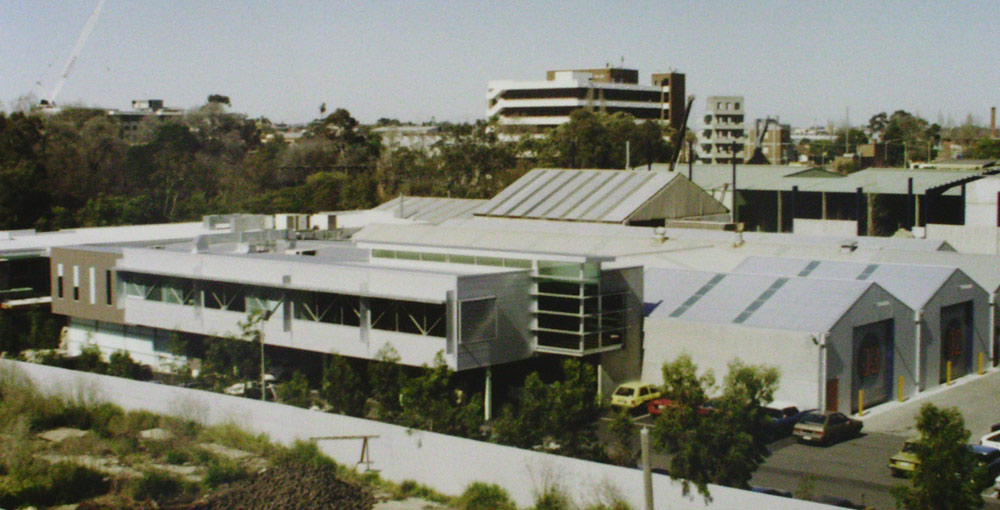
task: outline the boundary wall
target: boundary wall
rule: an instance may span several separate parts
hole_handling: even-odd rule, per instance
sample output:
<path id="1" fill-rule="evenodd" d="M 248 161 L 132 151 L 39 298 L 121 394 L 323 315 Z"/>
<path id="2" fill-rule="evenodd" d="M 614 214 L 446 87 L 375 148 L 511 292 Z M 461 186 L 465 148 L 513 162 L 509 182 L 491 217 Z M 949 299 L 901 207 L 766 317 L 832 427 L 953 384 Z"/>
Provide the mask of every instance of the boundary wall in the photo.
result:
<path id="1" fill-rule="evenodd" d="M 25 375 L 44 393 L 57 393 L 71 398 L 77 396 L 116 404 L 127 410 L 146 410 L 195 420 L 205 424 L 234 423 L 254 433 L 266 433 L 272 440 L 284 444 L 316 436 L 377 435 L 369 444 L 372 469 L 392 481 L 414 480 L 447 494 L 459 495 L 469 483 L 476 481 L 495 483 L 505 488 L 520 507 L 533 505 L 535 493 L 547 486 L 559 485 L 577 502 L 590 503 L 607 488 L 616 491 L 636 509 L 643 509 L 642 474 L 640 470 L 608 465 L 407 428 L 379 422 L 204 391 L 125 379 L 9 360 L 0 360 L 0 369 L 17 371 Z M 653 474 L 655 508 L 688 509 L 731 509 L 764 508 L 779 510 L 833 508 L 817 503 L 771 496 L 720 486 L 709 486 L 714 501 L 708 504 L 693 489 L 690 496 L 682 496 L 681 484 L 664 475 Z M 359 461 L 361 449 L 361 440 L 320 441 L 319 448 L 339 463 L 352 466 Z"/>

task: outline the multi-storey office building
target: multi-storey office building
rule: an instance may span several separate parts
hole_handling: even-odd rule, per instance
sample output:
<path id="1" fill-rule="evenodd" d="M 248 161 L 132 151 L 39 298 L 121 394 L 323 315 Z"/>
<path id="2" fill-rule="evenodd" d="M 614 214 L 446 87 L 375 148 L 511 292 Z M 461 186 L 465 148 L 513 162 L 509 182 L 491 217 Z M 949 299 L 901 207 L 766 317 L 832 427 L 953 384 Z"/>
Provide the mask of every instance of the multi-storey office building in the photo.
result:
<path id="1" fill-rule="evenodd" d="M 709 96 L 707 102 L 704 123 L 699 142 L 700 148 L 700 158 L 703 163 L 720 164 L 726 164 L 731 163 L 735 157 L 738 162 L 742 162 L 746 156 L 744 149 L 745 141 L 744 114 L 744 102 L 742 96 Z"/>
<path id="2" fill-rule="evenodd" d="M 488 82 L 488 117 L 497 116 L 501 126 L 514 126 L 537 130 L 555 126 L 568 122 L 571 111 L 583 108 L 613 113 L 626 111 L 637 119 L 659 121 L 681 130 L 684 115 L 685 75 L 677 72 L 653 73 L 650 85 L 639 85 L 638 70 L 618 68 L 563 70 L 548 71 L 545 81 L 521 81 L 501 80 Z"/>
<path id="3" fill-rule="evenodd" d="M 785 165 L 796 160 L 798 156 L 797 150 L 791 140 L 791 128 L 789 124 L 782 124 L 775 120 L 770 122 L 764 119 L 756 119 L 752 127 L 748 129 L 746 139 L 746 152 L 748 162 L 752 157 L 759 145 L 762 155 L 767 159 L 767 163 L 777 165 Z"/>

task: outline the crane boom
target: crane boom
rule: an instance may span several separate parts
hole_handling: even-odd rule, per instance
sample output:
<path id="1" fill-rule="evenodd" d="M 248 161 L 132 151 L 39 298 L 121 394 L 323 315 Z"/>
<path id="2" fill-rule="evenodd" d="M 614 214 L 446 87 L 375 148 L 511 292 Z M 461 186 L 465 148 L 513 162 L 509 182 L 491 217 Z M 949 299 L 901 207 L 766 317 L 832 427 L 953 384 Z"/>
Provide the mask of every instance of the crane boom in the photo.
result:
<path id="1" fill-rule="evenodd" d="M 53 104 L 68 76 L 79 55 L 90 36 L 95 26 L 103 6 L 106 0 L 99 0 L 95 9 L 88 18 L 78 39 L 76 42 L 59 78 L 48 99 L 48 103 Z"/>

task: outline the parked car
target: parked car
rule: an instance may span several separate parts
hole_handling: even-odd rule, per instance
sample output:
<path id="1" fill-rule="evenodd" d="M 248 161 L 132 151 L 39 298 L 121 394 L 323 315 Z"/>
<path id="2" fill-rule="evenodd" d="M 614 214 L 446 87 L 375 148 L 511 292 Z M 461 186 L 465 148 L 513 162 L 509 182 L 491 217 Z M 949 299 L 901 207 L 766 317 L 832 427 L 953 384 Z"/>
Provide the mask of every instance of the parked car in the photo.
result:
<path id="1" fill-rule="evenodd" d="M 774 401 L 763 406 L 762 410 L 772 421 L 769 425 L 769 432 L 775 436 L 783 436 L 791 434 L 796 423 L 803 417 L 805 413 L 814 411 L 816 410 L 800 411 L 796 404 L 790 402 L 778 401 Z"/>
<path id="2" fill-rule="evenodd" d="M 863 505 L 858 504 L 848 499 L 834 496 L 823 495 L 812 498 L 813 501 L 829 505 L 843 508 L 847 508 L 863 510 L 867 508 Z"/>
<path id="3" fill-rule="evenodd" d="M 803 442 L 817 443 L 825 445 L 847 438 L 858 436 L 864 424 L 860 421 L 850 418 L 840 412 L 824 412 L 812 411 L 804 414 L 800 420 L 794 425 L 793 432 L 798 439 Z"/>
<path id="4" fill-rule="evenodd" d="M 914 446 L 919 437 L 913 437 L 905 441 L 902 449 L 891 457 L 889 461 L 889 467 L 892 475 L 898 477 L 911 475 L 919 463 L 919 459 L 916 457 Z"/>
<path id="5" fill-rule="evenodd" d="M 905 442 L 901 451 L 891 457 L 889 466 L 893 476 L 907 476 L 912 474 L 920 462 L 916 455 L 914 446 L 920 437 L 912 437 Z M 1000 449 L 987 446 L 973 444 L 968 446 L 970 451 L 976 456 L 976 460 L 986 469 L 983 486 L 988 487 L 990 480 L 994 480 L 1000 473 Z"/>
<path id="6" fill-rule="evenodd" d="M 611 406 L 622 409 L 632 410 L 660 397 L 661 393 L 658 387 L 652 384 L 636 381 L 624 383 L 618 386 L 612 395 L 611 400 Z"/>
<path id="7" fill-rule="evenodd" d="M 984 446 L 988 446 L 994 448 L 1000 449 L 1000 431 L 994 431 L 981 437 L 979 444 Z"/>
<path id="8" fill-rule="evenodd" d="M 986 480 L 990 480 L 994 480 L 1000 473 L 1000 449 L 994 447 L 982 445 L 974 445 L 969 445 L 970 450 L 976 455 L 977 461 L 985 468 L 986 474 Z M 988 481 L 983 484 L 989 486 Z"/>
<path id="9" fill-rule="evenodd" d="M 659 416 L 665 410 L 669 408 L 674 408 L 678 405 L 674 400 L 666 398 L 659 398 L 648 402 L 647 409 L 650 415 Z M 714 401 L 709 401 L 698 408 L 697 413 L 700 415 L 706 415 L 716 410 Z"/>

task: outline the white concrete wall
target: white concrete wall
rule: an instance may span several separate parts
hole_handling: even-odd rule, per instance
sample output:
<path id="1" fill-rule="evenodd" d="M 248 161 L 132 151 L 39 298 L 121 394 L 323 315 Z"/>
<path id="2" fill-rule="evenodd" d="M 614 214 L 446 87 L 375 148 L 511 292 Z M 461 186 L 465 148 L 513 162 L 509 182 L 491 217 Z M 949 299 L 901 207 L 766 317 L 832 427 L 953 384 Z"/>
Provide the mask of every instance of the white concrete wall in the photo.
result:
<path id="1" fill-rule="evenodd" d="M 821 389 L 820 362 L 820 350 L 812 335 L 807 333 L 762 329 L 727 324 L 699 323 L 674 319 L 652 318 L 646 317 L 642 380 L 662 385 L 662 364 L 686 353 L 701 370 L 711 370 L 720 383 L 728 371 L 728 363 L 736 358 L 747 364 L 760 364 L 778 367 L 782 374 L 775 399 L 796 402 L 802 409 L 819 407 L 819 397 Z"/>
<path id="2" fill-rule="evenodd" d="M 926 239 L 945 240 L 960 253 L 992 254 L 1000 254 L 1000 228 L 989 225 L 960 225 L 926 224 Z"/>
<path id="3" fill-rule="evenodd" d="M 277 442 L 288 444 L 297 439 L 337 435 L 378 435 L 370 444 L 372 466 L 385 478 L 396 481 L 414 480 L 447 494 L 460 494 L 469 483 L 480 481 L 495 483 L 505 488 L 518 505 L 526 507 L 534 503 L 534 493 L 548 482 L 561 483 L 576 501 L 587 502 L 605 486 L 614 487 L 635 508 L 642 508 L 642 474 L 639 470 L 601 464 L 406 428 L 363 419 L 311 411 L 293 407 L 195 390 L 135 381 L 1 359 L 0 368 L 22 371 L 44 392 L 59 392 L 70 396 L 83 395 L 114 403 L 128 410 L 141 409 L 193 419 L 208 424 L 235 423 L 253 432 L 267 434 Z M 663 475 L 653 474 L 655 507 L 683 510 L 766 508 L 780 510 L 833 508 L 825 505 L 710 485 L 713 502 L 707 506 L 700 496 L 683 497 L 680 484 Z M 320 448 L 342 465 L 354 466 L 360 456 L 361 442 L 354 440 L 320 442 Z"/>
<path id="4" fill-rule="evenodd" d="M 834 236 L 839 237 L 852 238 L 857 236 L 857 222 L 852 220 L 829 220 L 815 219 L 793 218 L 793 234 L 812 236 Z"/>
<path id="5" fill-rule="evenodd" d="M 998 213 L 998 193 L 1000 193 L 1000 177 L 992 176 L 967 183 L 965 199 L 965 225 L 973 226 L 997 227 Z"/>

